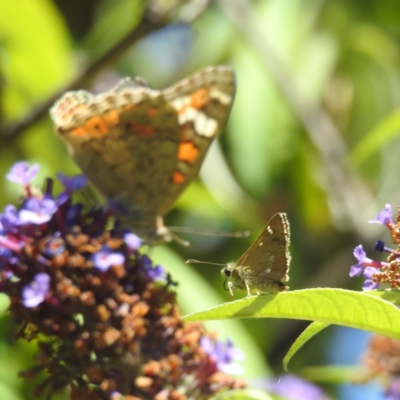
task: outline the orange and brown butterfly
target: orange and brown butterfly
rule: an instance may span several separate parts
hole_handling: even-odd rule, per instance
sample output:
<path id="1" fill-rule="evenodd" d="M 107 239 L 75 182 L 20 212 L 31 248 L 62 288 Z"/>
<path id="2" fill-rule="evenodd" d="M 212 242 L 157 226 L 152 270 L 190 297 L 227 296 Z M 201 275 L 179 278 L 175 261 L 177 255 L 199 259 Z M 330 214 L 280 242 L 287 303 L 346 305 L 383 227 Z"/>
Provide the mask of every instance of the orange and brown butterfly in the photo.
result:
<path id="1" fill-rule="evenodd" d="M 280 291 L 284 291 L 290 288 L 284 284 L 290 279 L 288 275 L 291 258 L 289 251 L 290 239 L 290 226 L 286 213 L 278 213 L 273 216 L 264 230 L 256 240 L 237 262 L 230 263 L 222 269 L 221 274 L 226 280 L 230 294 L 233 296 L 234 290 L 243 290 L 247 292 L 249 298 L 254 291 L 258 294 L 265 293 L 275 293 Z M 188 263 L 195 262 L 197 260 L 189 260 Z"/>
<path id="2" fill-rule="evenodd" d="M 66 93 L 50 110 L 50 115 L 55 123 L 57 132 L 65 142 L 75 162 L 104 197 L 116 205 L 124 224 L 149 244 L 155 244 L 171 240 L 171 232 L 164 226 L 163 217 L 170 211 L 179 195 L 197 175 L 211 142 L 222 130 L 228 117 L 235 95 L 235 74 L 230 67 L 217 66 L 206 68 L 164 90 L 153 90 L 140 78 L 132 79 L 126 78 L 110 91 L 95 95 L 83 90 Z"/>

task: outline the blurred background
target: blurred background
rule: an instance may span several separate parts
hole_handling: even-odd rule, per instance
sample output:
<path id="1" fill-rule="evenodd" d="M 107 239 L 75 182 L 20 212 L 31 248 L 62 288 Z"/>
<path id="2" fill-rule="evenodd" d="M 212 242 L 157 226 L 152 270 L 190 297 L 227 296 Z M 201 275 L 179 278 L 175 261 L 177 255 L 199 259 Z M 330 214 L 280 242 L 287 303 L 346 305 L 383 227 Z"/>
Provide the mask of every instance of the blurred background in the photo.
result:
<path id="1" fill-rule="evenodd" d="M 260 233 L 274 212 L 287 212 L 291 225 L 292 260 L 289 283 L 292 290 L 316 287 L 336 287 L 361 290 L 361 279 L 349 279 L 349 267 L 356 262 L 352 254 L 354 247 L 361 243 L 373 259 L 375 240 L 390 240 L 382 226 L 368 224 L 388 202 L 397 210 L 400 188 L 394 174 L 398 167 L 400 116 L 400 4 L 397 0 L 352 2 L 341 0 L 118 0 L 20 0 L 16 2 L 0 0 L 0 176 L 4 176 L 14 162 L 22 160 L 42 165 L 37 183 L 59 171 L 69 175 L 79 172 L 56 135 L 47 110 L 67 90 L 84 89 L 97 93 L 107 90 L 125 76 L 142 76 L 155 89 L 163 88 L 205 66 L 221 64 L 231 65 L 237 73 L 237 94 L 229 121 L 218 142 L 213 145 L 205 161 L 199 179 L 190 185 L 166 219 L 166 225 L 223 231 L 251 230 L 250 238 L 183 235 L 193 244 L 186 248 L 174 243 L 154 249 L 151 255 L 169 270 L 179 283 L 177 290 L 184 314 L 205 309 L 231 299 L 224 289 L 219 267 L 203 265 L 184 265 L 188 257 L 220 263 L 237 260 Z M 342 384 L 332 375 L 307 371 L 310 366 L 359 366 L 368 333 L 337 327 L 330 327 L 314 338 L 296 355 L 289 366 L 291 370 L 321 384 L 334 399 L 384 399 L 380 387 Z M 282 359 L 292 343 L 308 323 L 301 320 L 266 320 L 218 321 L 207 325 L 223 339 L 229 337 L 246 353 L 245 378 L 258 381 L 282 373 Z M 32 399 L 29 387 L 17 378 L 17 372 L 33 365 L 34 343 L 15 343 L 12 338 L 13 324 L 6 315 L 7 300 L 1 297 L 0 395 L 8 399 Z M 1 208 L 18 200 L 19 194 L 14 185 L 1 179 Z"/>

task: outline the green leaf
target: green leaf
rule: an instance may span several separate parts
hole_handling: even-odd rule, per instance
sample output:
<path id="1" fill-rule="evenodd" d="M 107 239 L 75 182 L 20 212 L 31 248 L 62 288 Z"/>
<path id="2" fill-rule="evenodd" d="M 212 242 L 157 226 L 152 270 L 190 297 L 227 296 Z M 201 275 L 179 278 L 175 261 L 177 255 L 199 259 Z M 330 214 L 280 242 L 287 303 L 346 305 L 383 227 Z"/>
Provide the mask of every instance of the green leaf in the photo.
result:
<path id="1" fill-rule="evenodd" d="M 400 291 L 398 290 L 373 290 L 368 292 L 369 295 L 381 298 L 393 304 L 398 307 L 400 306 Z"/>
<path id="2" fill-rule="evenodd" d="M 71 50 L 67 28 L 54 2 L 47 0 L 37 0 L 33 2 L 28 0 L 23 0 L 16 2 L 12 2 L 5 0 L 0 0 L 0 36 L 4 53 L 3 73 L 5 77 L 4 97 L 2 103 L 4 107 L 4 114 L 8 116 L 16 116 L 21 114 L 21 109 L 25 108 L 29 109 L 28 104 L 37 99 L 44 98 L 65 80 L 72 71 L 71 66 Z"/>
<path id="3" fill-rule="evenodd" d="M 400 127 L 400 110 L 396 110 L 391 114 L 380 122 L 373 130 L 367 133 L 350 155 L 350 161 L 354 167 L 358 166 L 379 149 L 386 143 L 395 138 L 399 135 Z"/>
<path id="4" fill-rule="evenodd" d="M 329 326 L 331 324 L 324 322 L 316 321 L 309 325 L 299 336 L 292 345 L 285 356 L 283 360 L 283 367 L 285 371 L 288 371 L 288 364 L 291 359 L 294 355 L 305 343 L 322 330 Z"/>
<path id="5" fill-rule="evenodd" d="M 121 0 L 117 2 L 103 2 L 99 3 L 98 10 L 97 21 L 88 35 L 85 40 L 85 46 L 93 59 L 100 57 L 103 53 L 124 37 L 138 25 L 145 9 L 145 3 L 143 0 L 137 1 L 125 0 Z"/>
<path id="6" fill-rule="evenodd" d="M 284 318 L 319 321 L 334 324 L 370 331 L 389 337 L 400 340 L 400 310 L 393 304 L 374 295 L 347 290 L 328 288 L 318 288 L 284 292 L 276 294 L 255 296 L 228 303 L 200 312 L 188 315 L 184 318 L 188 321 L 223 319 L 250 318 Z"/>
<path id="7" fill-rule="evenodd" d="M 272 400 L 272 397 L 265 392 L 261 390 L 248 388 L 249 389 L 238 390 L 221 393 L 211 398 L 213 400 Z"/>

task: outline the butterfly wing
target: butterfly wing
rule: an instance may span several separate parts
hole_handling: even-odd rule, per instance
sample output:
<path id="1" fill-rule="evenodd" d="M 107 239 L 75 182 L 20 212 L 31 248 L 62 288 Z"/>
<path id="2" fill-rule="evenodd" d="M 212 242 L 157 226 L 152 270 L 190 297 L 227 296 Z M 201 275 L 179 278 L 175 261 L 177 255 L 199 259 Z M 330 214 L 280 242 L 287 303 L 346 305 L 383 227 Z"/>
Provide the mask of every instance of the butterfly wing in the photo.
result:
<path id="1" fill-rule="evenodd" d="M 94 96 L 85 91 L 70 92 L 65 94 L 50 111 L 51 115 L 57 126 L 57 130 L 66 143 L 74 160 L 98 190 L 109 200 L 114 201 L 128 218 L 130 227 L 137 233 L 145 238 L 156 231 L 157 218 L 165 215 L 173 205 L 180 193 L 197 174 L 207 150 L 212 140 L 220 131 L 229 113 L 234 94 L 234 74 L 229 67 L 209 67 L 163 91 L 150 90 L 143 81 L 125 79 L 109 92 Z"/>
<path id="2" fill-rule="evenodd" d="M 177 152 L 174 156 L 174 175 L 168 180 L 168 192 L 158 210 L 159 215 L 163 216 L 171 209 L 177 198 L 184 189 L 197 175 L 212 140 L 217 137 L 225 125 L 234 99 L 235 91 L 235 76 L 233 70 L 228 67 L 209 67 L 163 91 L 162 95 L 177 112 L 179 129 L 179 143 Z"/>
<path id="3" fill-rule="evenodd" d="M 50 112 L 56 123 L 58 132 L 66 143 L 74 160 L 96 188 L 109 200 L 114 201 L 124 214 L 129 214 L 137 229 L 138 235 L 155 229 L 157 213 L 169 180 L 174 173 L 175 167 L 173 158 L 177 152 L 179 141 L 179 127 L 176 112 L 159 91 L 153 91 L 146 87 L 124 80 L 118 87 L 106 93 L 96 96 L 84 91 L 66 93 Z"/>
<path id="4" fill-rule="evenodd" d="M 285 213 L 277 213 L 272 217 L 267 226 L 257 239 L 237 262 L 235 267 L 241 275 L 243 280 L 248 282 L 255 287 L 260 286 L 264 283 L 269 281 L 278 282 L 287 281 L 290 261 L 291 257 L 288 249 L 290 242 L 290 229 L 288 220 Z"/>

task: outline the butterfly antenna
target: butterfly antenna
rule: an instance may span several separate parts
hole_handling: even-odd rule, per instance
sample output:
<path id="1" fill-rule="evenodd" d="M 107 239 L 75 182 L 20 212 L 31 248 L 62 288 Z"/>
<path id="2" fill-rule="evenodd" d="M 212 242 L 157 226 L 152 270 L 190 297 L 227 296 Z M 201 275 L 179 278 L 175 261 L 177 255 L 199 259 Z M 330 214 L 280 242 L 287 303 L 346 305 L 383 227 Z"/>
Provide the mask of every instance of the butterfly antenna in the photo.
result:
<path id="1" fill-rule="evenodd" d="M 216 263 L 201 261 L 193 259 L 190 259 L 186 261 L 186 264 L 191 264 L 189 263 L 195 264 L 193 263 L 204 264 L 215 265 L 222 266 L 226 266 L 226 264 Z"/>
<path id="2" fill-rule="evenodd" d="M 251 233 L 250 231 L 238 231 L 232 232 L 220 231 L 206 230 L 196 229 L 185 227 L 179 227 L 171 226 L 173 227 L 168 227 L 168 230 L 171 231 L 182 233 L 192 233 L 196 234 L 213 236 L 232 237 L 249 237 Z"/>

